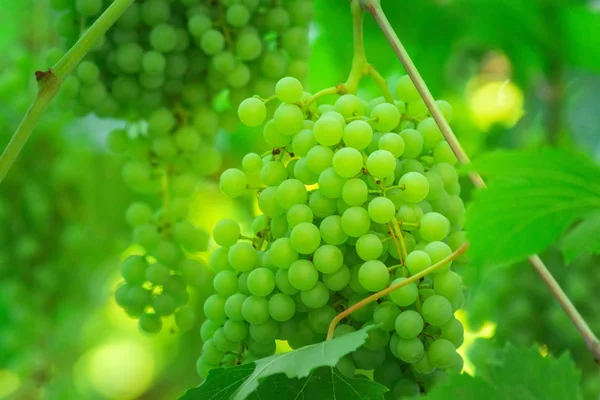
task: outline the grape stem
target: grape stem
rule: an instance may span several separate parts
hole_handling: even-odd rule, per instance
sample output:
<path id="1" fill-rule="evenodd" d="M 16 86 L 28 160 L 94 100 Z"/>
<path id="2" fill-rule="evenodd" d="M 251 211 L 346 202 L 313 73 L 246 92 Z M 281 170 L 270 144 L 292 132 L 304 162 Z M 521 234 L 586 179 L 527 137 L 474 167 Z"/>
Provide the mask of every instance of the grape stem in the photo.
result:
<path id="1" fill-rule="evenodd" d="M 379 292 L 373 294 L 360 301 L 337 315 L 330 324 L 327 336 L 327 340 L 333 339 L 335 329 L 339 322 L 350 315 L 354 312 L 402 287 L 419 280 L 440 268 L 464 254 L 468 248 L 469 244 L 467 242 L 461 246 L 453 253 L 433 265 L 418 273 Z"/>
<path id="2" fill-rule="evenodd" d="M 400 261 L 404 264 L 405 264 L 407 257 L 407 252 L 401 228 L 399 223 L 398 222 L 397 218 L 394 217 L 391 222 L 394 229 L 395 233 L 398 238 L 398 242 L 400 243 L 401 251 L 400 255 L 401 255 L 402 260 Z"/>
<path id="3" fill-rule="evenodd" d="M 371 14 L 383 33 L 410 77 L 431 114 L 457 158 L 463 164 L 469 164 L 470 160 L 440 110 L 427 86 L 394 30 L 382 9 L 379 0 L 360 0 L 362 7 Z M 567 315 L 576 327 L 596 361 L 600 365 L 600 342 L 594 333 L 538 255 L 533 255 L 528 258 L 529 262 L 549 289 Z M 471 172 L 469 176 L 474 185 L 478 188 L 483 188 L 487 187 L 482 177 L 476 172 Z"/>
<path id="4" fill-rule="evenodd" d="M 45 71 L 36 71 L 35 75 L 38 83 L 38 91 L 34 100 L 0 158 L 0 183 L 2 182 L 14 162 L 50 103 L 58 92 L 63 81 L 77 65 L 95 43 L 99 37 L 103 35 L 135 0 L 115 0 L 94 23 L 79 39 L 75 44 L 52 68 Z"/>

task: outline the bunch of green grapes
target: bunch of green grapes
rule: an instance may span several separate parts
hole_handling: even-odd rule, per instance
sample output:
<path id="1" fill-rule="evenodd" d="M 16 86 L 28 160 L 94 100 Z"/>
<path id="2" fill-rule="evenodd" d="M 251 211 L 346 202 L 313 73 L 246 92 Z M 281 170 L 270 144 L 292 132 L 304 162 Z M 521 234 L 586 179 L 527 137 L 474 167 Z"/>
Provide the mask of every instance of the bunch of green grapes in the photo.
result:
<path id="1" fill-rule="evenodd" d="M 600 390 L 597 375 L 597 367 L 580 335 L 559 305 L 531 267 L 526 262 L 497 270 L 481 283 L 470 302 L 467 315 L 471 324 L 476 327 L 489 320 L 496 324 L 494 339 L 497 345 L 501 347 L 508 342 L 527 347 L 536 343 L 547 346 L 547 350 L 557 356 L 568 350 L 584 373 L 583 387 L 585 399 L 596 399 Z M 597 268 L 599 257 L 579 257 L 567 269 L 563 264 L 560 254 L 554 250 L 543 256 L 545 261 L 571 300 L 584 317 L 594 332 L 600 332 L 600 312 L 596 303 L 588 301 L 596 292 L 600 284 L 600 274 Z M 484 348 L 479 347 L 474 349 L 476 353 Z M 478 356 L 488 356 L 487 351 Z"/>
<path id="2" fill-rule="evenodd" d="M 186 0 L 148 0 L 134 3 L 65 82 L 63 92 L 73 100 L 72 107 L 77 115 L 93 112 L 98 116 L 125 119 L 128 123 L 126 129 L 116 129 L 108 135 L 108 147 L 114 153 L 123 155 L 122 178 L 141 198 L 127 208 L 125 217 L 132 230 L 132 241 L 143 248 L 143 254 L 129 257 L 121 267 L 124 280 L 115 293 L 116 301 L 129 315 L 139 318 L 140 329 L 153 334 L 161 330 L 163 317 L 175 314 L 177 324 L 182 330 L 189 329 L 196 317 L 188 305 L 188 287 L 202 287 L 206 279 L 205 264 L 189 256 L 207 249 L 208 235 L 194 226 L 188 219 L 190 199 L 202 177 L 213 174 L 221 169 L 221 154 L 212 147 L 219 129 L 232 130 L 237 124 L 236 109 L 239 102 L 253 92 L 265 93 L 273 90 L 275 80 L 288 73 L 304 79 L 307 70 L 308 42 L 307 26 L 312 16 L 312 4 L 307 0 L 276 2 L 254 0 L 197 2 Z M 100 0 L 58 0 L 53 2 L 54 9 L 61 12 L 57 20 L 57 28 L 69 44 L 101 13 L 105 4 Z M 61 52 L 53 51 L 50 56 L 56 60 Z"/>
<path id="3" fill-rule="evenodd" d="M 220 190 L 234 199 L 256 188 L 261 214 L 252 221 L 252 235 L 241 235 L 240 226 L 231 219 L 222 220 L 214 227 L 214 239 L 221 247 L 212 253 L 210 266 L 214 273 L 214 293 L 204 304 L 205 321 L 200 331 L 205 346 L 196 368 L 203 378 L 210 369 L 274 354 L 277 340 L 285 340 L 293 349 L 323 341 L 334 316 L 370 295 L 420 272 L 452 254 L 465 240 L 463 225 L 464 210 L 454 156 L 433 119 L 429 117 L 411 80 L 405 75 L 396 85 L 397 100 L 391 103 L 380 97 L 366 101 L 352 94 L 343 94 L 332 104 L 317 105 L 298 80 L 287 76 L 277 83 L 274 97 L 282 102 L 262 129 L 265 140 L 273 147 L 264 157 L 250 152 L 242 160 L 242 169 L 228 169 L 220 176 Z M 373 370 L 374 379 L 390 388 L 390 399 L 418 395 L 443 379 L 448 370 L 462 370 L 462 359 L 456 350 L 463 342 L 463 327 L 453 314 L 464 302 L 461 277 L 450 269 L 450 262 L 432 275 L 398 289 L 391 294 L 354 312 L 335 329 L 336 338 L 370 324 L 376 324 L 364 346 L 341 360 L 337 367 L 350 377 L 358 370 Z M 253 96 L 241 103 L 238 111 L 241 121 L 248 126 L 260 126 L 267 117 L 265 101 Z M 438 102 L 449 120 L 453 111 L 448 103 Z"/>
<path id="4" fill-rule="evenodd" d="M 118 21 L 97 44 L 93 50 L 64 83 L 63 92 L 74 99 L 70 106 L 76 114 L 83 115 L 92 112 L 102 117 L 117 117 L 129 119 L 146 118 L 154 111 L 164 107 L 172 109 L 177 106 L 188 114 L 199 134 L 210 136 L 218 129 L 217 116 L 211 106 L 217 97 L 224 98 L 231 106 L 223 118 L 235 123 L 235 110 L 240 101 L 252 93 L 271 93 L 276 80 L 287 74 L 303 79 L 307 76 L 309 47 L 307 26 L 313 15 L 313 6 L 309 0 L 272 1 L 268 0 L 144 0 L 134 2 Z M 58 12 L 56 27 L 68 45 L 72 45 L 83 31 L 92 24 L 110 2 L 99 0 L 53 0 L 50 5 Z M 62 55 L 60 50 L 53 50 L 48 61 L 52 64 Z"/>

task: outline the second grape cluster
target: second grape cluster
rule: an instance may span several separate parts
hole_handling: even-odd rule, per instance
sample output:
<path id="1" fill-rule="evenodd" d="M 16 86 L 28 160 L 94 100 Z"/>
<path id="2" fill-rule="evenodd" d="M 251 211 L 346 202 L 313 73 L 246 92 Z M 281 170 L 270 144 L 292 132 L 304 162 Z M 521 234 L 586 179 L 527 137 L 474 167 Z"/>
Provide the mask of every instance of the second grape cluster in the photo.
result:
<path id="1" fill-rule="evenodd" d="M 251 224 L 251 234 L 242 235 L 239 223 L 228 219 L 217 223 L 213 237 L 220 246 L 212 255 L 210 265 L 216 275 L 213 282 L 215 292 L 203 306 L 207 319 L 200 330 L 205 347 L 197 365 L 201 377 L 217 366 L 235 364 L 271 355 L 276 351 L 276 340 L 285 341 L 294 349 L 324 340 L 334 316 L 369 296 L 420 272 L 449 256 L 465 242 L 463 227 L 464 210 L 453 154 L 408 77 L 401 78 L 396 86 L 397 101 L 386 101 L 382 96 L 366 101 L 353 94 L 343 94 L 332 104 L 315 105 L 318 97 L 305 92 L 300 82 L 290 77 L 279 80 L 272 99 L 250 98 L 241 103 L 237 114 L 246 126 L 260 126 L 267 117 L 265 102 L 282 101 L 263 128 L 263 136 L 273 149 L 262 156 L 252 153 L 243 157 L 242 168 L 225 170 L 220 179 L 221 190 L 233 199 L 256 189 L 261 212 Z M 389 399 L 418 395 L 442 381 L 449 371 L 461 371 L 463 362 L 456 350 L 463 342 L 463 326 L 453 315 L 464 303 L 461 278 L 448 263 L 431 274 L 355 311 L 335 328 L 335 338 L 370 324 L 376 324 L 363 347 L 340 360 L 337 368 L 350 377 L 362 371 L 390 389 Z M 448 120 L 453 111 L 447 102 L 437 102 Z"/>

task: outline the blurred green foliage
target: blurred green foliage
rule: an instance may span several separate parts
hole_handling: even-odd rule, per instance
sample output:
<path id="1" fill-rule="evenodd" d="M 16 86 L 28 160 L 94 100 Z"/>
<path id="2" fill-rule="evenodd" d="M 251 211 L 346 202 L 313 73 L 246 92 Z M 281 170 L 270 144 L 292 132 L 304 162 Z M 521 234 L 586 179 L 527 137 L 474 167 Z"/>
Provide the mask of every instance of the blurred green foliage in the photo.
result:
<path id="1" fill-rule="evenodd" d="M 109 398 L 117 393 L 121 398 L 168 399 L 199 382 L 193 366 L 201 345 L 197 329 L 187 334 L 169 333 L 154 339 L 142 338 L 132 322 L 115 309 L 111 296 L 120 259 L 128 238 L 121 214 L 131 198 L 119 177 L 119 160 L 107 154 L 102 143 L 109 129 L 94 117 L 73 122 L 72 116 L 53 108 L 44 118 L 0 190 L 0 398 L 32 399 Z M 581 150 L 600 160 L 600 29 L 600 13 L 586 0 L 382 0 L 383 8 L 435 96 L 452 101 L 456 117 L 452 126 L 470 154 L 475 155 L 497 148 L 536 148 L 549 145 Z M 0 146 L 5 146 L 35 93 L 34 70 L 47 68 L 42 53 L 57 41 L 46 0 L 3 0 L 0 9 L 0 99 Z M 314 41 L 310 78 L 312 91 L 344 81 L 352 59 L 351 22 L 347 1 L 315 0 L 317 13 L 313 29 Z M 516 124 L 504 123 L 505 115 L 494 116 L 486 127 L 478 123 L 479 98 L 473 96 L 489 82 L 509 82 L 523 95 L 525 114 Z M 366 16 L 365 39 L 369 61 L 392 82 L 403 70 L 371 17 Z M 553 338 L 548 344 L 550 352 L 569 348 L 588 369 L 591 363 L 581 339 L 574 337 L 568 321 L 550 312 L 535 315 Z M 238 162 L 243 153 L 263 147 L 255 132 L 240 130 L 232 134 L 221 133 L 217 144 L 226 156 L 225 168 Z M 488 272 L 494 280 L 525 282 L 520 291 L 511 291 L 511 302 L 530 305 L 539 291 L 528 291 L 530 285 L 541 285 L 520 267 Z M 486 318 L 498 322 L 515 310 L 498 297 L 484 302 Z M 582 274 L 565 273 L 559 260 L 551 263 L 554 271 L 561 271 L 560 280 L 577 291 Z M 102 367 L 108 378 L 136 387 L 101 387 L 109 382 L 88 369 Z M 519 344 L 545 343 L 546 335 L 517 334 Z M 128 355 L 150 364 L 149 370 L 138 363 L 120 362 Z M 133 370 L 130 376 L 119 376 L 119 365 Z M 600 316 L 593 311 L 586 314 L 598 325 Z M 514 340 L 509 332 L 501 331 L 500 340 Z M 551 304 L 552 300 L 547 293 L 538 299 Z M 587 288 L 583 299 L 594 295 Z M 563 329 L 570 334 L 561 342 Z M 501 106 L 491 101 L 492 110 Z"/>

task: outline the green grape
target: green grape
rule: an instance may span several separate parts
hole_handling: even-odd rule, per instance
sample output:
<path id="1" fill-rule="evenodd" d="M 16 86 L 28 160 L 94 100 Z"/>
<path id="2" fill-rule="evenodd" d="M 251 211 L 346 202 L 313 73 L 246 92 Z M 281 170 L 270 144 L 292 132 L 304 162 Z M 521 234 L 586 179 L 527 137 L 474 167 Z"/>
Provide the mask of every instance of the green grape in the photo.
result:
<path id="1" fill-rule="evenodd" d="M 408 254 L 407 258 L 405 263 L 407 268 L 411 275 L 417 274 L 423 271 L 432 265 L 432 261 L 428 254 L 424 251 L 418 250 L 414 250 Z"/>
<path id="2" fill-rule="evenodd" d="M 368 195 L 368 189 L 367 185 L 363 180 L 359 179 L 350 179 L 345 182 L 342 191 L 342 198 L 344 202 L 351 206 L 359 206 L 365 203 L 367 199 Z"/>
<path id="3" fill-rule="evenodd" d="M 134 227 L 149 223 L 152 218 L 152 210 L 150 206 L 145 203 L 139 202 L 133 203 L 127 208 L 125 218 L 127 222 L 130 226 Z"/>
<path id="4" fill-rule="evenodd" d="M 313 212 L 316 217 L 324 218 L 333 214 L 334 214 L 337 208 L 337 204 L 336 200 L 328 198 L 322 194 L 320 190 L 312 191 L 309 201 L 309 205 Z"/>
<path id="5" fill-rule="evenodd" d="M 326 169 L 332 166 L 334 156 L 333 151 L 329 148 L 321 145 L 317 145 L 309 150 L 306 156 L 306 160 L 308 169 L 315 174 L 320 174 Z"/>
<path id="6" fill-rule="evenodd" d="M 349 118 L 357 116 L 364 115 L 366 111 L 366 105 L 360 98 L 355 95 L 351 94 L 344 94 L 337 99 L 334 106 L 336 111 L 338 112 L 346 118 Z"/>
<path id="7" fill-rule="evenodd" d="M 261 324 L 266 322 L 269 320 L 269 316 L 268 301 L 264 297 L 260 297 L 252 295 L 246 298 L 243 303 L 242 308 L 242 314 L 244 319 L 251 324 Z"/>
<path id="8" fill-rule="evenodd" d="M 370 114 L 371 118 L 376 119 L 373 123 L 374 128 L 381 132 L 389 132 L 396 128 L 400 122 L 400 113 L 396 106 L 392 104 L 388 103 L 382 103 L 375 106 L 372 110 Z"/>
<path id="9" fill-rule="evenodd" d="M 317 145 L 317 142 L 314 137 L 313 131 L 309 129 L 303 129 L 293 137 L 292 141 L 292 145 L 293 151 L 295 155 L 303 157 L 307 155 L 308 151 L 313 147 Z"/>
<path id="10" fill-rule="evenodd" d="M 368 213 L 370 218 L 375 222 L 381 224 L 386 224 L 390 222 L 394 217 L 396 213 L 395 207 L 393 203 L 390 199 L 383 197 L 376 197 L 369 203 L 368 208 Z"/>
<path id="11" fill-rule="evenodd" d="M 278 147 L 284 147 L 288 145 L 291 140 L 291 135 L 283 134 L 276 125 L 274 120 L 269 120 L 265 125 L 263 132 L 263 136 L 266 142 L 275 148 Z"/>
<path id="12" fill-rule="evenodd" d="M 351 278 L 351 274 L 349 268 L 343 264 L 337 271 L 331 274 L 322 274 L 322 280 L 325 286 L 329 289 L 333 291 L 340 291 L 344 289 L 349 283 Z"/>
<path id="13" fill-rule="evenodd" d="M 264 121 L 266 117 L 267 110 L 265 105 L 263 101 L 257 98 L 249 98 L 240 103 L 238 110 L 238 116 L 244 125 L 251 127 L 255 127 L 261 125 Z"/>
<path id="14" fill-rule="evenodd" d="M 448 245 L 444 242 L 436 241 L 427 244 L 423 249 L 429 256 L 433 265 L 450 256 L 452 253 L 452 251 Z M 449 262 L 443 267 L 436 270 L 435 274 L 447 272 L 453 262 Z"/>
<path id="15" fill-rule="evenodd" d="M 356 330 L 352 325 L 344 324 L 338 324 L 334 331 L 334 338 L 338 338 L 343 336 L 347 334 L 355 332 Z"/>
<path id="16" fill-rule="evenodd" d="M 224 49 L 225 45 L 225 38 L 223 34 L 219 31 L 215 29 L 208 29 L 203 33 L 201 38 L 200 45 L 201 49 L 208 55 L 216 55 Z M 166 52 L 171 50 L 165 50 L 171 46 L 166 46 L 166 43 L 158 42 L 158 38 L 155 39 L 156 43 L 153 43 L 152 40 L 153 37 L 151 33 L 151 43 L 155 49 L 162 52 Z M 152 32 L 159 27 L 157 25 Z"/>
<path id="17" fill-rule="evenodd" d="M 449 271 L 444 273 L 436 274 L 433 279 L 434 283 L 434 289 L 436 293 L 441 295 L 449 299 L 452 299 L 460 293 L 462 289 L 462 280 L 459 275 L 451 271 Z"/>
<path id="18" fill-rule="evenodd" d="M 254 173 L 260 172 L 263 166 L 263 162 L 261 158 L 258 154 L 254 153 L 247 153 L 242 160 L 242 167 L 245 172 Z"/>
<path id="19" fill-rule="evenodd" d="M 363 155 L 357 150 L 351 147 L 347 147 L 339 150 L 335 153 L 332 161 L 335 172 L 340 176 L 346 178 L 350 178 L 360 173 L 363 167 Z"/>
<path id="20" fill-rule="evenodd" d="M 228 196 L 232 198 L 238 197 L 245 193 L 248 182 L 248 178 L 244 172 L 238 169 L 231 168 L 223 172 L 220 179 L 219 186 L 222 192 Z"/>
<path id="21" fill-rule="evenodd" d="M 395 290 L 389 294 L 389 298 L 397 305 L 403 307 L 408 306 L 414 303 L 417 299 L 419 294 L 418 289 L 415 283 L 410 283 L 406 285 Z M 394 280 L 389 286 L 393 286 L 407 279 L 402 277 Z"/>
<path id="22" fill-rule="evenodd" d="M 422 316 L 418 312 L 411 310 L 406 310 L 399 314 L 395 321 L 394 326 L 396 332 L 400 338 L 405 339 L 413 339 L 417 337 L 422 331 L 424 327 L 424 322 Z"/>
<path id="23" fill-rule="evenodd" d="M 241 293 L 235 293 L 227 298 L 224 309 L 226 315 L 230 320 L 235 321 L 243 321 L 242 311 L 242 307 L 243 303 L 247 296 Z"/>
<path id="24" fill-rule="evenodd" d="M 394 173 L 396 166 L 396 160 L 394 156 L 389 151 L 385 150 L 376 150 L 369 155 L 367 159 L 367 169 L 371 175 L 381 179 L 390 175 Z"/>
<path id="25" fill-rule="evenodd" d="M 421 390 L 418 384 L 414 380 L 408 379 L 399 379 L 395 384 L 392 391 L 393 395 L 395 399 L 400 399 L 416 397 L 420 396 Z"/>
<path id="26" fill-rule="evenodd" d="M 153 307 L 156 314 L 160 316 L 166 316 L 170 315 L 174 313 L 177 307 L 176 300 L 171 296 L 167 294 L 161 294 L 154 297 L 153 302 Z"/>
<path id="27" fill-rule="evenodd" d="M 326 334 L 330 325 L 332 321 L 335 317 L 337 313 L 331 306 L 325 306 L 320 308 L 309 311 L 307 319 L 310 329 L 317 334 Z"/>
<path id="28" fill-rule="evenodd" d="M 433 326 L 441 326 L 448 322 L 452 316 L 452 307 L 449 301 L 444 297 L 437 295 L 433 295 L 424 300 L 422 305 L 421 314 L 427 323 Z"/>
<path id="29" fill-rule="evenodd" d="M 250 17 L 250 12 L 247 7 L 242 4 L 232 4 L 227 10 L 225 18 L 228 24 L 234 27 L 240 28 L 248 24 Z"/>
<path id="30" fill-rule="evenodd" d="M 400 157 L 403 153 L 405 148 L 405 144 L 403 138 L 399 135 L 395 133 L 386 133 L 379 138 L 378 145 L 379 150 L 385 150 L 391 153 L 396 158 Z"/>
<path id="31" fill-rule="evenodd" d="M 77 66 L 76 71 L 76 75 L 80 82 L 84 84 L 89 85 L 96 83 L 100 77 L 100 70 L 98 66 L 93 62 L 89 60 L 84 60 Z"/>
<path id="32" fill-rule="evenodd" d="M 433 118 L 428 118 L 418 123 L 417 130 L 423 135 L 424 149 L 427 150 L 431 150 L 435 148 L 442 142 L 444 138 L 442 133 L 437 124 Z"/>
<path id="33" fill-rule="evenodd" d="M 400 132 L 399 136 L 403 139 L 404 145 L 403 157 L 411 159 L 418 157 L 423 151 L 424 140 L 422 134 L 418 131 L 414 129 L 405 129 Z"/>
<path id="34" fill-rule="evenodd" d="M 271 246 L 269 251 L 273 264 L 280 268 L 285 269 L 289 268 L 292 263 L 298 259 L 298 252 L 296 252 L 292 246 L 289 238 L 281 238 L 273 242 Z"/>
<path id="35" fill-rule="evenodd" d="M 205 300 L 204 307 L 204 314 L 207 318 L 216 322 L 224 323 L 226 319 L 225 309 L 224 311 L 226 299 L 219 295 L 215 294 L 210 296 Z"/>
<path id="36" fill-rule="evenodd" d="M 270 316 L 276 321 L 282 322 L 290 320 L 294 315 L 296 310 L 296 306 L 294 300 L 289 296 L 282 293 L 278 293 L 271 296 L 268 302 L 268 307 Z"/>
<path id="37" fill-rule="evenodd" d="M 222 326 L 220 324 L 214 321 L 210 320 L 205 320 L 202 325 L 200 330 L 202 342 L 206 342 L 212 338 L 217 329 L 218 329 Z"/>
<path id="38" fill-rule="evenodd" d="M 351 353 L 353 361 L 358 369 L 371 370 L 381 366 L 385 360 L 385 351 L 381 349 L 374 351 L 362 347 Z"/>
<path id="39" fill-rule="evenodd" d="M 322 282 L 318 282 L 310 289 L 301 291 L 300 296 L 302 303 L 308 307 L 314 309 L 323 307 L 329 300 L 330 295 L 329 290 Z"/>
<path id="40" fill-rule="evenodd" d="M 373 351 L 381 350 L 385 348 L 389 341 L 390 333 L 378 327 L 368 330 L 368 336 L 363 346 L 366 349 Z M 372 325 L 373 323 L 372 321 L 364 325 Z"/>
<path id="41" fill-rule="evenodd" d="M 306 158 L 300 158 L 294 166 L 294 177 L 299 180 L 303 183 L 307 185 L 311 185 L 316 183 L 318 179 L 318 175 L 314 173 L 308 169 L 308 163 Z"/>
<path id="42" fill-rule="evenodd" d="M 191 306 L 184 306 L 179 308 L 175 314 L 175 319 L 177 327 L 183 332 L 188 331 L 192 329 L 196 322 L 196 314 Z"/>
<path id="43" fill-rule="evenodd" d="M 401 222 L 402 228 L 407 231 L 411 231 L 417 228 L 408 224 L 404 225 L 403 223 L 417 224 L 421 222 L 421 218 L 423 217 L 423 212 L 422 208 L 418 205 L 414 204 L 402 204 L 398 209 L 396 214 L 396 218 Z"/>
<path id="44" fill-rule="evenodd" d="M 288 270 L 283 269 L 279 269 L 275 275 L 275 280 L 277 288 L 284 294 L 291 296 L 297 294 L 299 290 L 292 286 L 289 280 L 288 274 Z"/>
<path id="45" fill-rule="evenodd" d="M 346 234 L 352 237 L 359 237 L 365 234 L 369 231 L 371 225 L 368 211 L 361 207 L 355 207 L 351 207 L 344 212 L 341 219 L 342 228 Z"/>
<path id="46" fill-rule="evenodd" d="M 147 280 L 156 285 L 161 285 L 167 282 L 170 275 L 169 268 L 159 263 L 150 264 L 146 270 L 145 276 Z"/>
<path id="47" fill-rule="evenodd" d="M 356 243 L 356 251 L 358 255 L 361 259 L 366 261 L 378 259 L 383 252 L 383 244 L 380 238 L 374 234 L 369 233 L 359 237 Z"/>
<path id="48" fill-rule="evenodd" d="M 341 251 L 338 247 L 331 245 L 323 245 L 316 250 L 313 256 L 313 263 L 315 267 L 318 271 L 323 273 L 330 274 L 335 273 L 342 266 L 343 262 L 343 255 Z"/>
<path id="49" fill-rule="evenodd" d="M 218 350 L 214 343 L 212 339 L 210 339 L 204 343 L 202 347 L 202 356 L 207 363 L 218 365 L 222 360 L 224 356 L 224 352 Z"/>
<path id="50" fill-rule="evenodd" d="M 217 244 L 223 247 L 229 247 L 235 244 L 239 240 L 240 234 L 240 228 L 237 222 L 233 220 L 229 219 L 225 219 L 218 222 L 215 226 L 213 233 L 213 238 Z"/>
<path id="51" fill-rule="evenodd" d="M 446 141 L 443 141 L 435 147 L 433 151 L 433 155 L 436 162 L 443 163 L 447 163 L 453 166 L 457 163 L 457 159 L 451 147 Z"/>
<path id="52" fill-rule="evenodd" d="M 261 191 L 258 201 L 259 207 L 264 214 L 272 218 L 282 215 L 286 212 L 279 204 L 277 200 L 277 187 L 271 186 Z"/>
<path id="53" fill-rule="evenodd" d="M 446 368 L 450 367 L 453 363 L 455 359 L 456 355 L 456 349 L 453 343 L 446 339 L 441 338 L 433 341 L 430 346 L 428 350 L 429 358 L 433 365 L 439 368 Z"/>
<path id="54" fill-rule="evenodd" d="M 287 179 L 280 183 L 277 189 L 277 199 L 282 208 L 288 210 L 293 206 L 297 204 L 302 204 L 306 203 L 308 197 L 306 188 L 302 182 L 296 179 Z"/>
<path id="55" fill-rule="evenodd" d="M 274 127 L 282 134 L 288 136 L 292 136 L 299 132 L 303 128 L 304 114 L 298 106 L 284 103 L 278 107 L 273 115 Z"/>
<path id="56" fill-rule="evenodd" d="M 319 227 L 320 233 L 322 238 L 325 243 L 332 245 L 340 245 L 346 242 L 348 235 L 343 231 L 341 223 L 341 217 L 338 215 L 332 215 L 323 219 Z"/>
<path id="57" fill-rule="evenodd" d="M 416 338 L 410 339 L 405 339 L 399 338 L 396 351 L 399 358 L 406 363 L 413 364 L 421 360 L 424 356 L 424 346 L 420 339 Z"/>
<path id="58" fill-rule="evenodd" d="M 285 103 L 295 103 L 299 101 L 303 94 L 304 89 L 300 81 L 293 77 L 284 77 L 278 81 L 275 87 L 275 94 L 277 98 L 281 101 Z"/>
<path id="59" fill-rule="evenodd" d="M 417 172 L 408 172 L 403 175 L 400 179 L 398 183 L 403 191 L 403 196 L 405 200 L 410 203 L 418 203 L 424 200 L 427 196 L 429 192 L 429 183 L 427 179 L 424 175 Z"/>
<path id="60" fill-rule="evenodd" d="M 301 222 L 292 229 L 290 237 L 290 242 L 293 248 L 300 254 L 309 254 L 314 253 L 320 245 L 321 239 L 319 229 L 311 223 L 307 222 Z"/>
<path id="61" fill-rule="evenodd" d="M 298 260 L 292 263 L 288 271 L 288 278 L 291 285 L 298 290 L 305 291 L 313 288 L 318 283 L 319 273 L 313 264 L 313 263 L 307 260 Z"/>
<path id="62" fill-rule="evenodd" d="M 263 297 L 269 295 L 275 288 L 275 278 L 273 272 L 266 268 L 256 268 L 249 273 L 247 280 L 247 287 L 251 294 L 256 296 Z"/>
<path id="63" fill-rule="evenodd" d="M 344 133 L 344 122 L 332 116 L 325 115 L 318 119 L 313 128 L 313 133 L 316 141 L 323 146 L 335 146 L 341 141 Z"/>
<path id="64" fill-rule="evenodd" d="M 365 149 L 371 143 L 373 136 L 373 130 L 367 122 L 359 120 L 354 121 L 346 125 L 343 131 L 343 140 L 346 146 L 359 150 Z"/>
<path id="65" fill-rule="evenodd" d="M 280 184 L 286 180 L 287 176 L 287 171 L 283 164 L 279 162 L 275 161 L 269 161 L 263 165 L 261 170 L 260 175 L 262 182 L 269 186 L 275 186 Z"/>
<path id="66" fill-rule="evenodd" d="M 234 342 L 240 342 L 244 340 L 248 337 L 248 333 L 249 329 L 247 323 L 241 321 L 237 321 L 229 320 L 225 322 L 225 323 L 222 329 L 225 336 L 229 341 Z"/>
<path id="67" fill-rule="evenodd" d="M 421 225 L 419 231 L 419 233 L 423 239 L 429 242 L 440 241 L 446 238 L 450 230 L 450 223 L 446 217 L 441 214 L 435 212 L 431 212 L 423 215 L 421 219 Z"/>
<path id="68" fill-rule="evenodd" d="M 393 388 L 399 377 L 402 376 L 402 371 L 399 365 L 394 360 L 386 359 L 382 365 L 374 370 L 373 377 L 376 382 L 380 383 L 389 388 Z"/>
<path id="69" fill-rule="evenodd" d="M 326 197 L 333 199 L 341 198 L 343 186 L 346 181 L 346 179 L 342 177 L 335 172 L 334 168 L 330 167 L 321 172 L 318 179 L 319 191 Z"/>
<path id="70" fill-rule="evenodd" d="M 213 286 L 216 292 L 222 296 L 226 298 L 236 293 L 237 291 L 237 285 L 238 279 L 236 273 L 232 271 L 226 270 L 220 272 L 214 277 L 213 282 Z"/>
<path id="71" fill-rule="evenodd" d="M 244 28 L 240 33 L 235 44 L 236 55 L 240 58 L 245 61 L 250 61 L 254 60 L 260 56 L 263 46 L 261 39 L 255 30 L 251 28 Z"/>
<path id="72" fill-rule="evenodd" d="M 455 318 L 451 318 L 447 323 L 441 326 L 441 333 L 440 337 L 448 340 L 453 343 L 455 347 L 459 347 L 463 343 L 464 337 L 464 328 L 461 322 Z"/>
<path id="73" fill-rule="evenodd" d="M 274 320 L 270 319 L 262 324 L 250 324 L 249 329 L 249 334 L 251 339 L 260 344 L 268 344 L 274 341 L 278 337 L 279 331 L 279 325 Z"/>
<path id="74" fill-rule="evenodd" d="M 408 75 L 403 75 L 398 81 L 396 85 L 396 94 L 399 99 L 407 103 L 414 102 L 420 99 L 420 96 L 414 84 L 411 79 Z"/>
<path id="75" fill-rule="evenodd" d="M 230 265 L 236 270 L 240 272 L 250 271 L 255 267 L 258 262 L 258 256 L 255 249 L 250 243 L 244 242 L 238 242 L 229 248 L 228 255 L 228 260 Z"/>
<path id="76" fill-rule="evenodd" d="M 400 310 L 394 303 L 389 301 L 386 301 L 377 305 L 373 312 L 373 318 L 374 322 L 380 326 L 380 328 L 386 331 L 392 331 L 395 329 L 395 325 L 397 318 L 400 314 Z"/>
<path id="77" fill-rule="evenodd" d="M 162 322 L 159 316 L 155 314 L 143 313 L 139 319 L 139 327 L 143 332 L 151 334 L 155 334 L 159 332 L 162 328 Z"/>
<path id="78" fill-rule="evenodd" d="M 126 282 L 130 284 L 142 284 L 146 279 L 146 271 L 148 267 L 148 264 L 144 257 L 132 255 L 127 258 L 121 265 L 121 273 Z"/>
<path id="79" fill-rule="evenodd" d="M 372 261 L 367 261 L 360 267 L 358 276 L 361 285 L 370 292 L 377 292 L 383 290 L 387 285 L 389 281 L 389 273 L 385 264 L 377 260 L 370 260 Z"/>
<path id="80" fill-rule="evenodd" d="M 287 216 L 288 226 L 292 229 L 299 224 L 303 222 L 310 223 L 313 221 L 313 213 L 310 207 L 305 204 L 296 204 L 288 209 L 286 216 Z"/>

